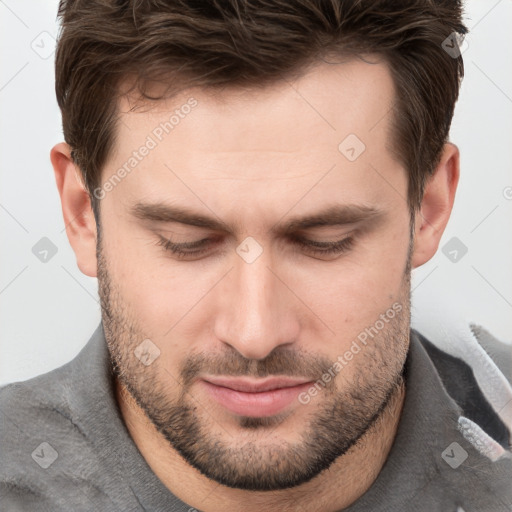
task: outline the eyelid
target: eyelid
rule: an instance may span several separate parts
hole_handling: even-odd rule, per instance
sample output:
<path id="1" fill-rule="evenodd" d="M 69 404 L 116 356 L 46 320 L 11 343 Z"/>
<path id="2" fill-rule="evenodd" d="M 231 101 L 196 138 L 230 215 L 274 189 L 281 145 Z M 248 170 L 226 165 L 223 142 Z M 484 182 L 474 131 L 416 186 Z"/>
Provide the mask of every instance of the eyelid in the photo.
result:
<path id="1" fill-rule="evenodd" d="M 298 245 L 313 254 L 326 256 L 335 254 L 340 255 L 349 250 L 355 242 L 355 236 L 348 236 L 335 241 L 321 242 L 304 239 L 299 238 L 295 240 L 295 244 Z"/>
<path id="2" fill-rule="evenodd" d="M 159 245 L 167 244 L 178 248 L 185 249 L 194 249 L 206 244 L 206 243 L 215 241 L 215 239 L 211 237 L 208 237 L 201 239 L 188 242 L 176 242 L 166 237 L 159 235 L 160 240 Z"/>
<path id="3" fill-rule="evenodd" d="M 307 253 L 313 258 L 322 260 L 325 257 L 334 256 L 338 257 L 349 251 L 352 247 L 355 241 L 355 237 L 349 234 L 343 238 L 335 241 L 321 242 L 310 240 L 300 237 L 296 237 L 292 242 Z M 208 242 L 215 241 L 210 238 L 207 238 L 191 242 L 183 243 L 173 243 L 171 240 L 159 235 L 160 240 L 157 245 L 163 246 L 164 250 L 173 254 L 179 260 L 186 261 L 193 261 L 203 259 L 199 258 L 209 251 Z M 187 258 L 196 258 L 191 260 L 187 260 Z"/>
<path id="4" fill-rule="evenodd" d="M 290 236 L 289 238 L 292 242 L 307 243 L 319 247 L 328 247 L 339 243 L 355 234 L 354 229 L 343 236 L 344 237 L 337 237 L 333 240 L 319 241 L 295 234 Z M 216 242 L 219 237 L 208 237 L 201 239 L 188 242 L 175 242 L 168 238 L 161 235 L 158 235 L 162 243 L 167 243 L 173 246 L 185 249 L 192 249 L 201 246 L 208 242 Z"/>

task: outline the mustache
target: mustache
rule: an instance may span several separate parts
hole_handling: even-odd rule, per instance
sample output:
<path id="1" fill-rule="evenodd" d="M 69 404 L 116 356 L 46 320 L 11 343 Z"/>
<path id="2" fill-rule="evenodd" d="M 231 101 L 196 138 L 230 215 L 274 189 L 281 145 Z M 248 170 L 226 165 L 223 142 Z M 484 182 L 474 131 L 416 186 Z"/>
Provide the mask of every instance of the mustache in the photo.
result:
<path id="1" fill-rule="evenodd" d="M 326 357 L 315 355 L 305 352 L 283 348 L 277 348 L 263 359 L 259 360 L 245 358 L 233 349 L 223 354 L 208 354 L 204 353 L 194 354 L 186 358 L 180 369 L 180 374 L 184 387 L 188 386 L 201 374 L 221 376 L 248 377 L 286 376 L 316 381 L 332 367 L 333 362 Z"/>

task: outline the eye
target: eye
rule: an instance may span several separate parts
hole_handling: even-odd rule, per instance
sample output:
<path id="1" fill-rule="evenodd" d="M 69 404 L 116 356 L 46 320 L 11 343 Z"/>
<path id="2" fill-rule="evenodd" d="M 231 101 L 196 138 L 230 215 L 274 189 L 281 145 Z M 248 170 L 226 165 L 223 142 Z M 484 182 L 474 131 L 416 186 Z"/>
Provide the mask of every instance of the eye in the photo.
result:
<path id="1" fill-rule="evenodd" d="M 321 242 L 305 239 L 299 237 L 294 239 L 294 243 L 298 245 L 307 252 L 317 255 L 325 255 L 340 254 L 346 252 L 353 246 L 354 238 L 350 236 L 348 236 L 341 240 L 329 242 Z"/>
<path id="2" fill-rule="evenodd" d="M 304 251 L 317 256 L 324 256 L 336 254 L 341 254 L 349 250 L 352 246 L 354 242 L 354 237 L 348 236 L 341 240 L 329 242 L 320 242 L 299 237 L 294 237 L 292 241 Z M 169 251 L 179 258 L 194 257 L 199 257 L 208 251 L 210 245 L 216 241 L 211 238 L 207 238 L 191 242 L 181 243 L 176 243 L 171 240 L 159 235 L 158 246 L 163 246 L 164 250 Z"/>
<path id="3" fill-rule="evenodd" d="M 171 240 L 166 238 L 159 235 L 159 239 L 160 239 L 157 243 L 158 246 L 163 246 L 165 250 L 170 252 L 181 258 L 188 256 L 200 256 L 208 250 L 208 247 L 203 247 L 214 240 L 207 238 L 192 242 L 182 243 L 176 243 Z"/>

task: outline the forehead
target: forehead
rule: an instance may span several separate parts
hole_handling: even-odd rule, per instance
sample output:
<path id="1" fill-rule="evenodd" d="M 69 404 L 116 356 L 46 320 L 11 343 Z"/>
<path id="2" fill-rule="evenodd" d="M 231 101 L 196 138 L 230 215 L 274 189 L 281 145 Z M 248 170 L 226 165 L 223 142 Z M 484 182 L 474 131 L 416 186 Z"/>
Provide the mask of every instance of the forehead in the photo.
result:
<path id="1" fill-rule="evenodd" d="M 280 194 L 298 194 L 305 191 L 331 169 L 336 169 L 309 193 L 310 199 L 344 183 L 339 196 L 351 197 L 363 184 L 371 192 L 371 180 L 376 183 L 372 196 L 362 197 L 363 202 L 379 196 L 382 180 L 375 180 L 376 172 L 385 174 L 398 166 L 389 149 L 390 114 L 394 98 L 394 87 L 387 63 L 373 59 L 352 59 L 337 64 L 319 63 L 295 80 L 282 79 L 267 87 L 210 89 L 197 87 L 183 91 L 169 98 L 145 104 L 134 104 L 134 97 L 125 96 L 119 102 L 120 120 L 118 124 L 115 150 L 108 166 L 111 173 L 132 158 L 133 152 L 151 139 L 153 146 L 144 158 L 136 162 L 136 170 L 116 188 L 116 194 L 123 191 L 133 196 L 144 195 L 163 200 L 162 190 L 171 195 L 179 189 L 189 195 L 199 191 L 214 202 L 216 192 L 236 195 L 240 201 L 262 197 L 271 202 L 278 202 Z"/>
<path id="2" fill-rule="evenodd" d="M 192 95 L 197 101 L 199 106 L 184 124 L 193 126 L 196 136 L 204 149 L 244 151 L 257 147 L 259 143 L 265 143 L 265 149 L 288 151 L 296 149 L 289 145 L 317 135 L 336 139 L 347 133 L 354 133 L 363 138 L 378 124 L 385 128 L 389 123 L 388 113 L 394 99 L 394 87 L 387 63 L 372 56 L 365 58 L 354 58 L 335 64 L 319 62 L 310 68 L 298 79 L 293 80 L 285 77 L 265 87 L 252 87 L 194 88 L 182 91 L 170 97 L 151 102 L 138 99 L 132 95 L 121 96 L 119 104 L 121 122 L 118 127 L 119 141 L 130 141 L 130 132 L 142 130 L 150 134 L 156 122 L 169 119 L 173 111 L 181 110 Z M 164 84 L 160 87 L 155 85 L 147 91 L 150 96 L 157 96 L 165 91 Z M 282 136 L 276 139 L 276 131 L 281 127 L 287 127 L 287 137 Z M 173 130 L 173 138 L 178 139 L 180 130 Z M 251 137 L 242 137 L 246 133 L 250 133 Z"/>

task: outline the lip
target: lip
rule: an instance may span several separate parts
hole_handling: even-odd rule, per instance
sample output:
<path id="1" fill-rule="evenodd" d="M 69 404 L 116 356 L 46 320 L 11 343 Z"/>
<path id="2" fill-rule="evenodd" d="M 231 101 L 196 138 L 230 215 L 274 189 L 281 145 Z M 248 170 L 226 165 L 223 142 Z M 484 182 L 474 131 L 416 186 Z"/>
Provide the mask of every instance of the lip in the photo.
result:
<path id="1" fill-rule="evenodd" d="M 252 417 L 266 417 L 276 415 L 296 400 L 298 394 L 309 386 L 312 382 L 301 379 L 283 377 L 263 379 L 257 379 L 218 377 L 206 377 L 200 381 L 208 393 L 216 402 L 236 415 Z"/>

